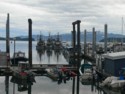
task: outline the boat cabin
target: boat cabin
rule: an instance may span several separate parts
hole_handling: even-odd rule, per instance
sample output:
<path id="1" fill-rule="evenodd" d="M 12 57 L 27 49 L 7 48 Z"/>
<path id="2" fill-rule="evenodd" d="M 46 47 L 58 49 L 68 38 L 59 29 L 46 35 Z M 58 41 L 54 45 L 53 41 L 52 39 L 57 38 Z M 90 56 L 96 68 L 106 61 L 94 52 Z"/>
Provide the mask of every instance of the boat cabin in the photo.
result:
<path id="1" fill-rule="evenodd" d="M 15 52 L 13 56 L 13 58 L 15 54 L 15 58 L 18 57 L 25 57 L 25 53 L 20 51 L 19 52 Z"/>
<path id="2" fill-rule="evenodd" d="M 23 62 L 27 62 L 28 60 L 29 59 L 25 56 L 25 52 L 18 51 L 20 52 L 15 52 L 13 56 L 10 60 L 11 60 L 11 65 L 14 66 L 18 66 L 18 63 L 22 61 Z"/>

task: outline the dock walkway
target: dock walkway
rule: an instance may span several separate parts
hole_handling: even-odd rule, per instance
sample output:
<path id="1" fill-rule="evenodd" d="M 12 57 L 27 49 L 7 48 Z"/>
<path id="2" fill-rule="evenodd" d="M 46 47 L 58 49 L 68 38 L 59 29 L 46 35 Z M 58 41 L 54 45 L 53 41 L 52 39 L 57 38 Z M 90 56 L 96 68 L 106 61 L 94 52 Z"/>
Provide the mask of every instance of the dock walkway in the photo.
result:
<path id="1" fill-rule="evenodd" d="M 45 72 L 45 69 L 54 68 L 58 68 L 59 69 L 64 67 L 68 70 L 76 71 L 77 69 L 78 68 L 67 64 L 33 64 L 31 68 L 29 70 L 38 74 L 39 76 L 39 74 L 43 75 L 41 74 Z M 19 71 L 19 70 L 18 66 L 0 66 L 0 76 L 6 76 L 8 74 L 9 76 L 13 76 L 12 75 L 14 71 Z"/>

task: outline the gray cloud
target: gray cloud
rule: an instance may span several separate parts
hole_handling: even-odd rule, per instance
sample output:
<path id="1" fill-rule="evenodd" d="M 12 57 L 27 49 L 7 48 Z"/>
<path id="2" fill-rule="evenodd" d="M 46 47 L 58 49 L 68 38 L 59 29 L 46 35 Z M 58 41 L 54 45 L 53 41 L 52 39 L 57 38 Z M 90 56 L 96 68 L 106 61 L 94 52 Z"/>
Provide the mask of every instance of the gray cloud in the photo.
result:
<path id="1" fill-rule="evenodd" d="M 42 30 L 43 32 L 47 32 L 49 31 L 53 33 L 61 32 L 62 33 L 69 32 L 72 30 L 72 26 L 71 23 L 76 20 L 78 20 L 78 19 L 82 21 L 81 26 L 81 31 L 85 31 L 83 30 L 86 29 L 91 30 L 93 26 L 94 27 L 98 30 L 104 31 L 103 30 L 104 25 L 106 22 L 109 26 L 110 32 L 112 32 L 117 31 L 114 33 L 120 33 L 121 27 L 121 19 L 122 15 L 124 18 L 125 14 L 125 1 L 121 0 L 75 0 L 29 0 L 0 0 L 1 1 L 0 6 L 0 29 L 1 29 L 5 28 L 6 16 L 7 13 L 10 13 L 11 25 L 11 27 L 14 31 L 14 28 L 19 30 L 16 31 L 21 31 L 27 32 L 28 27 L 27 23 L 28 24 L 27 20 L 28 18 L 32 18 L 33 22 L 33 30 L 34 34 L 37 33 Z"/>

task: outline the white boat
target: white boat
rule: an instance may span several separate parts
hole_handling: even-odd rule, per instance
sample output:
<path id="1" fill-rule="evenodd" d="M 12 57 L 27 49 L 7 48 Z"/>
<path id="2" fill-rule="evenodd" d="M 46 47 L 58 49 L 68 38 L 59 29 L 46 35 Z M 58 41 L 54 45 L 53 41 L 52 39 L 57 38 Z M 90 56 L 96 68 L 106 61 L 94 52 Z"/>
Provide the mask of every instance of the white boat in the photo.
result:
<path id="1" fill-rule="evenodd" d="M 81 83 L 85 85 L 86 84 L 91 84 L 92 83 L 93 75 L 92 70 L 92 66 L 89 64 L 84 64 L 80 67 L 79 71 L 81 76 L 80 75 L 80 79 Z M 83 67 L 83 68 L 82 69 L 82 67 Z"/>
<path id="2" fill-rule="evenodd" d="M 84 73 L 80 76 L 80 80 L 82 84 L 90 84 L 92 81 L 92 71 L 89 69 L 84 70 Z"/>
<path id="3" fill-rule="evenodd" d="M 123 87 L 125 84 L 125 80 L 120 80 L 119 77 L 111 76 L 112 77 L 107 77 L 100 85 L 100 86 L 104 86 L 109 87 L 113 89 L 115 89 Z"/>

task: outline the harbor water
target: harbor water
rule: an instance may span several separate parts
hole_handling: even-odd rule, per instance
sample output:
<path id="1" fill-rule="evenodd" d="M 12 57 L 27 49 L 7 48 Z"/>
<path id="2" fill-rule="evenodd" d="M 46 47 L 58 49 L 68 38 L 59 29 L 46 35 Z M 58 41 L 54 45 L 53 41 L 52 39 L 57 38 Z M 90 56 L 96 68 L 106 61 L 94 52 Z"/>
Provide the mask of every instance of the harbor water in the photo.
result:
<path id="1" fill-rule="evenodd" d="M 66 83 L 62 83 L 58 85 L 57 82 L 54 82 L 50 79 L 44 76 L 38 76 L 40 77 L 35 77 L 36 81 L 36 82 L 32 87 L 32 94 L 72 94 L 72 84 L 73 80 L 66 81 L 68 82 Z M 53 50 L 51 54 L 48 54 L 45 50 L 45 52 L 38 53 L 36 50 L 36 43 L 38 42 L 33 42 L 32 45 L 33 45 L 32 50 L 33 60 L 33 64 L 68 64 L 68 63 L 63 56 L 62 53 L 56 54 Z M 118 94 L 115 92 L 109 91 L 105 91 L 98 88 L 92 85 L 82 85 L 80 82 L 80 94 Z M 28 42 L 26 41 L 16 41 L 15 48 L 16 48 L 16 52 L 19 51 L 25 52 L 27 58 L 28 56 Z M 0 94 L 6 94 L 5 89 L 5 77 L 0 77 Z M 6 44 L 5 46 L 6 42 L 4 41 L 0 41 L 0 50 L 2 51 L 6 51 Z M 10 42 L 10 55 L 12 58 L 14 51 L 14 42 L 12 42 L 14 41 Z M 13 94 L 13 83 L 10 82 L 9 85 L 9 94 Z M 22 92 L 18 92 L 17 90 L 17 86 L 16 84 L 15 93 L 16 94 L 27 94 L 27 91 Z"/>

